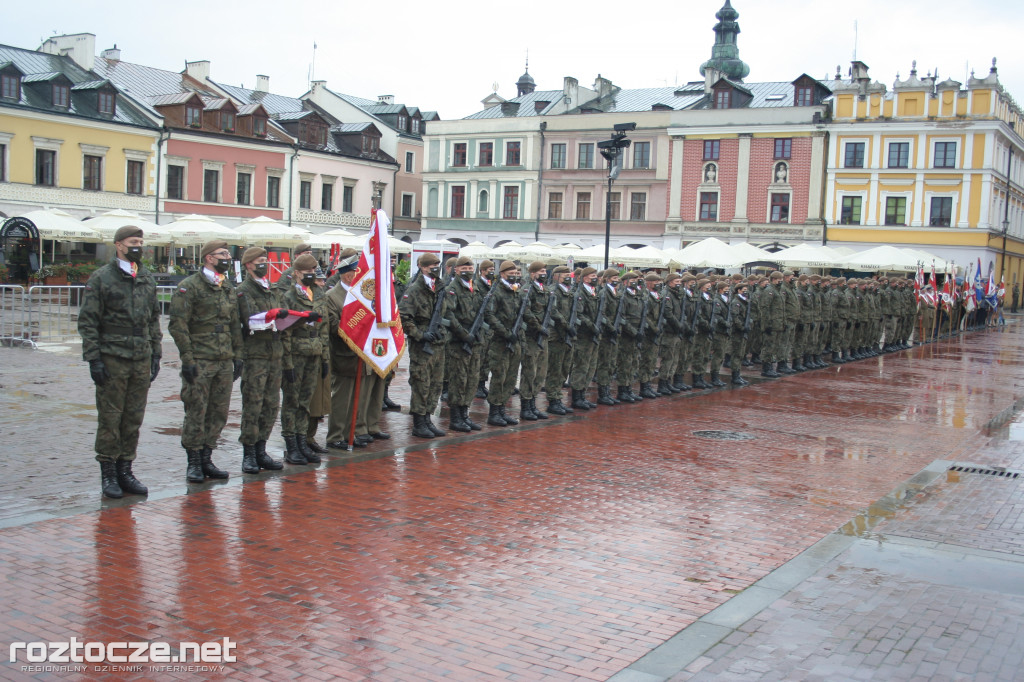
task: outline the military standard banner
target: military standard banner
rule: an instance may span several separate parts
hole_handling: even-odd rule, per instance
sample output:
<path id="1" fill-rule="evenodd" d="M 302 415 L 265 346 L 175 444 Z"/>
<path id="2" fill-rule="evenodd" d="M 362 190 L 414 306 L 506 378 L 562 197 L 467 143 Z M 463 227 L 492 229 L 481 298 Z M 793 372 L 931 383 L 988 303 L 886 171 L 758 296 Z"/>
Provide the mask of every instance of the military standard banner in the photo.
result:
<path id="1" fill-rule="evenodd" d="M 357 269 L 343 307 L 338 333 L 355 353 L 383 378 L 397 365 L 405 350 L 405 336 L 398 313 L 394 292 L 388 236 L 389 220 L 384 211 L 376 209 L 371 212 L 371 228 L 359 259 Z"/>

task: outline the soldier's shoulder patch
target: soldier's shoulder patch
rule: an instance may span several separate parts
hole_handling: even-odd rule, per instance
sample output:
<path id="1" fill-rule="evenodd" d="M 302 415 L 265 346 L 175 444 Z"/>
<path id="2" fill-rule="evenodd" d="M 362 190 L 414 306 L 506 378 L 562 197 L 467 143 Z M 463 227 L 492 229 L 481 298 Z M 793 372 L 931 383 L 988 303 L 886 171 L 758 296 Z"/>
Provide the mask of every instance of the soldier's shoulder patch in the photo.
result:
<path id="1" fill-rule="evenodd" d="M 240 290 L 236 292 L 237 297 L 242 297 L 244 294 L 244 292 Z"/>
<path id="2" fill-rule="evenodd" d="M 402 298 L 405 299 L 406 299 L 410 296 L 408 294 L 404 294 Z"/>
<path id="3" fill-rule="evenodd" d="M 92 286 L 88 284 L 86 284 L 84 288 L 85 288 L 86 291 L 90 291 L 92 290 Z"/>
<path id="4" fill-rule="evenodd" d="M 449 289 L 447 293 L 450 295 L 456 295 L 456 292 L 453 290 Z"/>
<path id="5" fill-rule="evenodd" d="M 183 287 L 179 287 L 178 290 L 179 292 L 183 293 L 187 293 L 187 288 Z"/>

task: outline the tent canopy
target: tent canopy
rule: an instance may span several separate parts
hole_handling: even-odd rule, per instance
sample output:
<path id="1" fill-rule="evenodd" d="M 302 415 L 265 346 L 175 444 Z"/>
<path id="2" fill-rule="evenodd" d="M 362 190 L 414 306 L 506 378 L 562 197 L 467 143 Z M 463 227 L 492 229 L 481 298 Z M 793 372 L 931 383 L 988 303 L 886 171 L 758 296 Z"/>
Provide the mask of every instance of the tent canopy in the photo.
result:
<path id="1" fill-rule="evenodd" d="M 173 245 L 177 247 L 186 246 L 198 246 L 215 239 L 221 239 L 235 245 L 241 245 L 245 243 L 244 237 L 237 232 L 217 223 L 209 217 L 196 214 L 191 214 L 164 226 L 171 238 Z"/>
<path id="2" fill-rule="evenodd" d="M 65 242 L 103 242 L 103 237 L 99 233 L 75 218 L 71 214 L 59 209 L 32 211 L 21 216 L 32 221 L 38 229 L 40 240 L 49 240 Z"/>
<path id="3" fill-rule="evenodd" d="M 305 230 L 284 224 L 265 216 L 260 216 L 247 221 L 235 229 L 243 237 L 246 244 L 270 247 L 288 247 L 307 242 L 312 235 Z"/>
<path id="4" fill-rule="evenodd" d="M 170 243 L 170 236 L 165 228 L 143 219 L 139 215 L 120 209 L 116 209 L 87 220 L 82 221 L 85 226 L 96 231 L 104 241 L 111 241 L 119 228 L 126 226 L 135 226 L 142 229 L 144 242 L 148 246 L 162 246 Z"/>

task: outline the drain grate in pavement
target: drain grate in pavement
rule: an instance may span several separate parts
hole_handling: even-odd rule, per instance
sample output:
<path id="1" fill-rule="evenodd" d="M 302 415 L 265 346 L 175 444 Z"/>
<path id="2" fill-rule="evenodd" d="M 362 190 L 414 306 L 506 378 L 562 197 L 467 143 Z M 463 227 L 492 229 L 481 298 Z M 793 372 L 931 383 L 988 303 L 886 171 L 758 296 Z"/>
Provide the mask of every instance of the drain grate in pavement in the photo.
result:
<path id="1" fill-rule="evenodd" d="M 751 440 L 756 437 L 747 433 L 735 431 L 711 430 L 692 431 L 693 436 L 700 438 L 715 440 L 723 440 L 732 441 Z"/>
<path id="2" fill-rule="evenodd" d="M 953 471 L 961 473 L 968 473 L 989 475 L 1006 479 L 1016 479 L 1020 477 L 1022 472 L 996 468 L 990 468 L 967 465 L 954 465 L 949 467 L 948 471 Z"/>

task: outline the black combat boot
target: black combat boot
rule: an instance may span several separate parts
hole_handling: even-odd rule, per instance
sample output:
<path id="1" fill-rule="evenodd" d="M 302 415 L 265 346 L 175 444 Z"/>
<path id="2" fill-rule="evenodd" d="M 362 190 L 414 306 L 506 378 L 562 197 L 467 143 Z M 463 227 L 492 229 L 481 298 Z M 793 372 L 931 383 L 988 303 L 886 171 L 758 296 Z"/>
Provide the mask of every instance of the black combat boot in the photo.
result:
<path id="1" fill-rule="evenodd" d="M 731 383 L 738 386 L 745 386 L 749 384 L 749 382 L 742 378 L 740 370 L 732 370 L 732 374 Z"/>
<path id="2" fill-rule="evenodd" d="M 442 392 L 440 398 L 443 403 L 447 404 L 449 399 L 449 381 L 445 380 L 443 384 Z"/>
<path id="3" fill-rule="evenodd" d="M 187 459 L 187 467 L 186 476 L 188 482 L 197 483 L 202 483 L 205 479 L 202 469 L 202 450 L 186 449 Z"/>
<path id="4" fill-rule="evenodd" d="M 721 380 L 719 372 L 711 372 L 711 385 L 714 387 L 723 387 L 727 385 L 724 381 Z"/>
<path id="5" fill-rule="evenodd" d="M 271 470 L 279 470 L 283 469 L 283 463 L 270 457 L 266 451 L 266 440 L 261 440 L 256 442 L 255 449 L 255 454 L 257 463 L 260 469 Z"/>
<path id="6" fill-rule="evenodd" d="M 804 366 L 802 356 L 796 356 L 793 362 L 792 369 L 794 373 L 806 370 L 807 368 Z"/>
<path id="7" fill-rule="evenodd" d="M 630 394 L 628 386 L 619 384 L 617 388 L 617 398 L 619 402 L 623 402 L 631 404 L 636 402 Z"/>
<path id="8" fill-rule="evenodd" d="M 438 427 L 432 422 L 431 414 L 427 413 L 424 417 L 424 423 L 427 428 L 432 431 L 435 437 L 442 437 L 446 435 L 446 432 L 442 430 Z"/>
<path id="9" fill-rule="evenodd" d="M 488 414 L 487 424 L 494 426 L 506 426 L 508 425 L 504 418 L 500 415 L 499 405 L 489 404 L 489 416 Z"/>
<path id="10" fill-rule="evenodd" d="M 413 419 L 413 427 L 411 434 L 419 438 L 425 438 L 432 439 L 435 437 L 432 429 L 427 426 L 425 420 L 425 415 L 410 413 Z"/>
<path id="11" fill-rule="evenodd" d="M 696 389 L 710 389 L 712 386 L 705 382 L 702 373 L 693 373 L 693 387 Z"/>
<path id="12" fill-rule="evenodd" d="M 498 406 L 500 416 L 505 420 L 506 424 L 512 426 L 517 425 L 520 423 L 518 419 L 506 413 L 504 404 Z"/>
<path id="13" fill-rule="evenodd" d="M 520 400 L 521 407 L 520 414 L 520 419 L 524 421 L 536 421 L 540 418 L 532 411 L 530 400 L 521 397 Z"/>
<path id="14" fill-rule="evenodd" d="M 300 450 L 295 435 L 283 435 L 286 446 L 286 452 L 285 461 L 290 464 L 299 465 L 303 465 L 307 464 L 307 460 Z"/>
<path id="15" fill-rule="evenodd" d="M 256 458 L 256 445 L 248 445 L 243 443 L 243 452 L 242 467 L 241 467 L 243 474 L 257 474 L 261 471 Z"/>
<path id="16" fill-rule="evenodd" d="M 100 461 L 101 475 L 101 483 L 103 496 L 114 499 L 119 499 L 123 497 L 123 492 L 118 482 L 118 478 L 115 463 L 116 462 Z"/>
<path id="17" fill-rule="evenodd" d="M 677 392 L 669 388 L 669 383 L 664 379 L 658 379 L 658 385 L 657 392 L 663 396 L 668 396 Z"/>
<path id="18" fill-rule="evenodd" d="M 572 408 L 587 411 L 590 409 L 590 404 L 585 398 L 585 394 L 584 390 L 576 389 L 572 389 Z"/>
<path id="19" fill-rule="evenodd" d="M 135 477 L 132 471 L 132 466 L 133 460 L 118 459 L 115 465 L 116 475 L 118 484 L 123 493 L 135 495 L 148 495 L 148 488 Z"/>
<path id="20" fill-rule="evenodd" d="M 842 358 L 841 352 L 833 350 L 832 353 L 831 362 L 834 364 L 842 364 L 845 362 Z"/>
<path id="21" fill-rule="evenodd" d="M 486 399 L 488 395 L 488 391 L 485 385 L 485 381 L 479 381 L 478 384 L 475 396 L 475 398 Z"/>
<path id="22" fill-rule="evenodd" d="M 612 406 L 616 404 L 610 396 L 610 387 L 606 385 L 598 385 L 598 404 L 601 405 Z"/>
<path id="23" fill-rule="evenodd" d="M 296 443 L 300 451 L 308 462 L 306 463 L 318 464 L 322 461 L 318 454 L 309 447 L 305 434 L 296 434 Z"/>
<path id="24" fill-rule="evenodd" d="M 548 413 L 538 408 L 536 401 L 536 397 L 530 399 L 530 407 L 531 411 L 538 419 L 543 420 L 548 419 L 549 417 Z"/>
<path id="25" fill-rule="evenodd" d="M 773 367 L 771 362 L 762 362 L 762 376 L 769 378 L 779 378 L 780 376 Z"/>
<path id="26" fill-rule="evenodd" d="M 401 406 L 390 399 L 387 387 L 383 398 L 383 402 L 382 409 L 386 411 L 401 411 Z"/>
<path id="27" fill-rule="evenodd" d="M 560 398 L 549 398 L 548 401 L 547 412 L 554 415 L 563 416 L 569 413 L 563 405 Z"/>
<path id="28" fill-rule="evenodd" d="M 226 479 L 230 476 L 228 472 L 220 469 L 212 462 L 212 448 L 206 446 L 202 451 L 201 466 L 204 476 L 208 478 L 219 479 Z"/>
<path id="29" fill-rule="evenodd" d="M 652 399 L 657 398 L 662 394 L 657 393 L 653 390 L 650 382 L 641 382 L 640 387 L 640 397 L 647 399 Z M 660 384 L 659 386 L 659 392 L 660 390 Z"/>
<path id="30" fill-rule="evenodd" d="M 482 430 L 482 426 L 474 421 L 469 417 L 469 406 L 463 405 L 461 408 L 461 412 L 462 420 L 465 424 L 469 426 L 472 431 L 477 431 Z"/>
<path id="31" fill-rule="evenodd" d="M 449 428 L 454 431 L 461 432 L 471 432 L 472 429 L 463 419 L 461 406 L 449 405 Z"/>
<path id="32" fill-rule="evenodd" d="M 788 361 L 779 361 L 776 370 L 779 374 L 783 374 L 787 375 L 796 373 L 796 371 L 789 366 Z"/>
<path id="33" fill-rule="evenodd" d="M 741 364 L 744 367 L 751 367 L 756 365 L 755 361 L 751 358 L 744 358 Z"/>
<path id="34" fill-rule="evenodd" d="M 673 387 L 678 391 L 683 392 L 687 391 L 692 390 L 692 386 L 688 384 L 684 383 L 683 379 L 684 375 L 682 373 L 678 373 L 673 376 Z"/>
<path id="35" fill-rule="evenodd" d="M 817 369 L 817 366 L 813 362 L 812 356 L 809 353 L 804 355 L 803 360 L 803 365 L 805 369 Z"/>

